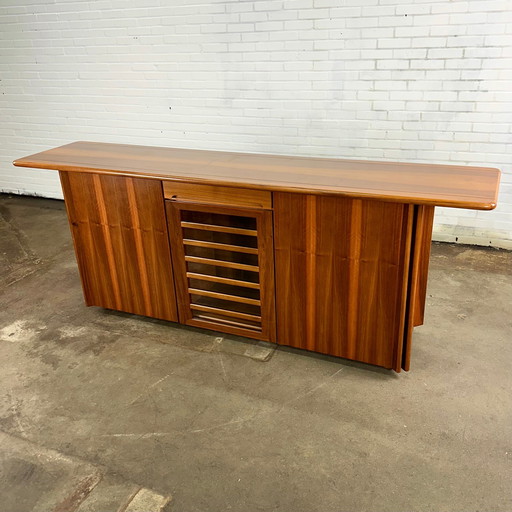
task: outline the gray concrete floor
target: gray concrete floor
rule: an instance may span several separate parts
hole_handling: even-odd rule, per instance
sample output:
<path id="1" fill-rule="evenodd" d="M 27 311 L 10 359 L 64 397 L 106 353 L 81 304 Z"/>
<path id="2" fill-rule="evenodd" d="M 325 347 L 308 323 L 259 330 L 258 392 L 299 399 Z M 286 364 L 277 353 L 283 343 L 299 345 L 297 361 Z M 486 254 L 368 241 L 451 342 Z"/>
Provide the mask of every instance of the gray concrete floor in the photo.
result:
<path id="1" fill-rule="evenodd" d="M 270 510 L 295 512 L 512 511 L 512 252 L 433 244 L 425 325 L 415 330 L 411 372 L 398 374 L 366 365 L 280 347 L 262 358 L 259 344 L 218 339 L 221 335 L 83 305 L 73 248 L 62 201 L 0 196 L 0 429 L 10 437 L 30 441 L 31 446 L 73 457 L 166 496 L 173 494 L 172 512 Z M 30 486 L 9 488 L 9 494 L 34 492 Z"/>

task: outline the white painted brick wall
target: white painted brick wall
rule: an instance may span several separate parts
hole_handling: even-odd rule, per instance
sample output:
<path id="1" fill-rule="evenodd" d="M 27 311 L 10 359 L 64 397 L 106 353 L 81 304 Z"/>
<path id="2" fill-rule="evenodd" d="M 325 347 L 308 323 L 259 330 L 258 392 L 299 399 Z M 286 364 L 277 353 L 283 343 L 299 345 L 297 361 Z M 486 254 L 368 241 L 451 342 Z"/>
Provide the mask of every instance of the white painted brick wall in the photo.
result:
<path id="1" fill-rule="evenodd" d="M 13 168 L 12 159 L 76 140 L 88 140 L 237 151 L 496 166 L 503 170 L 499 208 L 491 213 L 439 208 L 437 212 L 435 238 L 512 248 L 512 173 L 511 152 L 512 8 L 509 0 L 137 0 L 0 0 L 0 190 L 61 198 L 57 173 Z"/>

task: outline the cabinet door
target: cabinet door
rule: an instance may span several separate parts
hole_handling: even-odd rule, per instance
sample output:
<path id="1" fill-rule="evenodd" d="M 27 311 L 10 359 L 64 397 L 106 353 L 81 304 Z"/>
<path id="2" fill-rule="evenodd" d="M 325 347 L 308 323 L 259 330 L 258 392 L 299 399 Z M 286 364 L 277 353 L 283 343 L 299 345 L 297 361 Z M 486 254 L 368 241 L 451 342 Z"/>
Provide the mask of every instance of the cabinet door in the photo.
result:
<path id="1" fill-rule="evenodd" d="M 157 180 L 76 172 L 60 172 L 61 180 L 86 302 L 91 305 L 173 321 L 178 321 L 170 251 L 168 240 L 162 184 Z"/>
<path id="2" fill-rule="evenodd" d="M 413 206 L 389 202 L 289 193 L 274 193 L 274 240 L 275 246 L 278 343 L 400 370 L 402 359 L 413 213 Z"/>
<path id="3" fill-rule="evenodd" d="M 270 341 L 275 339 L 274 282 L 272 230 L 272 212 L 265 210 L 203 205 L 188 202 L 166 201 L 180 322 L 189 325 Z"/>

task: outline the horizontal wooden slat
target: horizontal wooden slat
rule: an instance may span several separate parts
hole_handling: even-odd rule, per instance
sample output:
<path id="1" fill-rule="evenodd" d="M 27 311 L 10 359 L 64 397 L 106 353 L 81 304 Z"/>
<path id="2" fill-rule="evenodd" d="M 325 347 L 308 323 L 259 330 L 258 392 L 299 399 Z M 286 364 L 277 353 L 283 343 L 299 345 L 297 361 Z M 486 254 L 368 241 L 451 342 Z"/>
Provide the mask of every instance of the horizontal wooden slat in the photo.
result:
<path id="1" fill-rule="evenodd" d="M 181 224 L 182 228 L 186 228 L 204 230 L 208 231 L 221 232 L 227 233 L 244 235 L 251 236 L 257 236 L 257 230 L 239 228 L 228 226 L 224 226 L 208 224 L 190 222 L 182 221 Z"/>
<path id="2" fill-rule="evenodd" d="M 229 268 L 233 268 L 255 272 L 259 272 L 259 267 L 257 266 L 225 261 L 192 256 L 185 256 L 185 261 L 193 263 L 204 264 L 208 265 L 225 267 Z"/>
<path id="3" fill-rule="evenodd" d="M 251 254 L 258 254 L 258 248 L 244 247 L 235 245 L 213 242 L 196 240 L 188 239 L 183 240 L 184 245 L 208 248 L 229 251 Z"/>
<path id="4" fill-rule="evenodd" d="M 196 304 L 191 304 L 190 307 L 193 310 L 200 311 L 208 313 L 221 315 L 243 319 L 255 322 L 261 322 L 261 316 L 238 312 L 238 311 L 227 310 L 220 308 L 213 307 Z"/>
<path id="5" fill-rule="evenodd" d="M 197 273 L 187 272 L 187 278 L 213 282 L 224 284 L 249 288 L 256 289 L 260 289 L 260 284 L 252 282 L 244 281 L 228 278 Z"/>
<path id="6" fill-rule="evenodd" d="M 271 193 L 268 191 L 224 186 L 197 184 L 185 182 L 165 181 L 163 183 L 165 198 L 180 201 L 237 206 L 264 209 L 272 209 L 272 204 Z"/>
<path id="7" fill-rule="evenodd" d="M 216 317 L 203 314 L 199 314 L 194 316 L 194 318 L 218 324 L 227 325 L 244 329 L 248 329 L 256 331 L 261 331 L 261 326 L 253 325 L 249 324 L 226 319 L 222 318 L 218 318 Z"/>
<path id="8" fill-rule="evenodd" d="M 196 295 L 210 297 L 228 301 L 243 303 L 257 306 L 261 306 L 261 301 L 257 299 L 253 299 L 245 297 L 216 292 L 212 291 L 193 288 L 189 288 L 188 291 L 191 295 Z"/>

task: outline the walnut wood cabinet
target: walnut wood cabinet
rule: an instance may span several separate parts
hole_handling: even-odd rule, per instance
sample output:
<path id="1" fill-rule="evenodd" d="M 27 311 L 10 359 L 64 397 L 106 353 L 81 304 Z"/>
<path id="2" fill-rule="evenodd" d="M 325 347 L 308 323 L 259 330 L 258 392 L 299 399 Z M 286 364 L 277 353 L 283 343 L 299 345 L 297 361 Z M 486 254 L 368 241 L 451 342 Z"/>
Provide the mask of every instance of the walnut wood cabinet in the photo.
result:
<path id="1" fill-rule="evenodd" d="M 495 208 L 500 174 L 498 169 L 257 155 L 82 142 L 77 142 L 17 160 L 14 165 L 59 170 L 86 304 L 137 314 L 272 342 L 377 365 L 396 370 L 409 370 L 413 327 L 423 323 L 434 206 L 487 209 Z"/>

